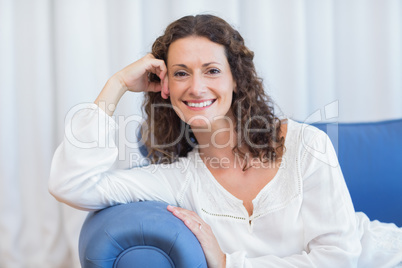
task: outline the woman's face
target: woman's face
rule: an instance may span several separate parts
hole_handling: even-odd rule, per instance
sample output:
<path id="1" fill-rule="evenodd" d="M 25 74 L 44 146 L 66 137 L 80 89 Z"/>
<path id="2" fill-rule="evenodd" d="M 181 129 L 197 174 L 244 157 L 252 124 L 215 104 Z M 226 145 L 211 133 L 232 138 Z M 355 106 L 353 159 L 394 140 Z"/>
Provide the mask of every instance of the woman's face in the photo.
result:
<path id="1" fill-rule="evenodd" d="M 201 127 L 204 128 L 220 122 L 231 120 L 232 116 L 230 110 L 232 99 L 232 94 L 236 87 L 225 53 L 225 49 L 222 45 L 215 43 L 204 37 L 186 37 L 175 41 L 170 45 L 168 53 L 167 61 L 169 89 L 171 102 L 179 117 L 193 128 Z"/>

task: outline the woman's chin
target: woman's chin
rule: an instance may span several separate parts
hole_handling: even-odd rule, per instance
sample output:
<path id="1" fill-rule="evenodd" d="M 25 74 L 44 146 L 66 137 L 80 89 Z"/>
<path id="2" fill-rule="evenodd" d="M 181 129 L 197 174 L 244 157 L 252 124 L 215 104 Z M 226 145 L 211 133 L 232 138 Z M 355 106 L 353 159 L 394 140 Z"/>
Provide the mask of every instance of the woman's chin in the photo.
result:
<path id="1" fill-rule="evenodd" d="M 191 118 L 191 119 L 186 121 L 188 125 L 190 125 L 192 129 L 211 129 L 211 122 L 205 118 Z"/>

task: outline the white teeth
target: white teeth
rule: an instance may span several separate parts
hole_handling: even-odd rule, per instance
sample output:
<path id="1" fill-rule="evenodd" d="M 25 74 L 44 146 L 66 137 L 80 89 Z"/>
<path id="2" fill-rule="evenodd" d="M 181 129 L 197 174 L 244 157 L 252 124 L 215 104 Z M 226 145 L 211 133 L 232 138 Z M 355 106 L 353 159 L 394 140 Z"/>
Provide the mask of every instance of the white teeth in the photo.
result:
<path id="1" fill-rule="evenodd" d="M 187 105 L 191 107 L 205 107 L 211 105 L 213 101 L 211 100 L 207 101 L 206 101 L 198 103 L 187 102 Z"/>

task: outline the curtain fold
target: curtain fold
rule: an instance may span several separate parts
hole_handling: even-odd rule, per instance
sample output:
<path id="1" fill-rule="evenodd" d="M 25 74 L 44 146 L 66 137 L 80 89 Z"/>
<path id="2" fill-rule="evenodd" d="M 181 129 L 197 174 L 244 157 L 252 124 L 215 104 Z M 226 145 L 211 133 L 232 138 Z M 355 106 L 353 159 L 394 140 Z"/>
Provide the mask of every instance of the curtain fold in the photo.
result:
<path id="1" fill-rule="evenodd" d="M 255 52 L 255 62 L 258 73 L 263 79 L 268 93 L 276 103 L 280 114 L 303 121 L 318 113 L 318 120 L 332 120 L 346 122 L 385 120 L 402 117 L 402 2 L 398 0 L 293 0 L 217 1 L 153 0 L 121 1 L 61 0 L 0 0 L 0 238 L 0 267 L 78 267 L 78 233 L 86 214 L 58 203 L 47 191 L 47 182 L 53 153 L 64 134 L 64 116 L 77 104 L 94 100 L 110 76 L 130 63 L 150 52 L 152 43 L 170 22 L 187 14 L 210 13 L 220 16 L 236 27 L 244 37 L 249 48 Z M 124 95 L 115 115 L 141 115 L 142 94 L 133 93 Z M 121 162 L 121 167 L 130 166 L 126 156 Z M 131 125 L 129 135 L 134 136 L 135 128 Z"/>

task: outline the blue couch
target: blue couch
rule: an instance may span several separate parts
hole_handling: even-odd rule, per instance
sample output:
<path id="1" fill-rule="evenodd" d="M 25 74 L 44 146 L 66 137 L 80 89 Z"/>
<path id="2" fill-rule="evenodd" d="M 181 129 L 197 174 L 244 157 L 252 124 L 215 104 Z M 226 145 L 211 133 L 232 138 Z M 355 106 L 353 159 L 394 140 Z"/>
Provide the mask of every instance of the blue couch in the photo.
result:
<path id="1" fill-rule="evenodd" d="M 139 202 L 111 207 L 88 215 L 81 231 L 79 249 L 81 263 L 83 267 L 113 267 L 117 268 L 130 267 L 180 267 L 207 267 L 205 259 L 201 246 L 195 237 L 183 223 L 166 210 L 167 204 L 155 202 Z M 402 227 L 402 119 L 370 123 L 338 124 L 314 124 L 319 128 L 328 133 L 338 154 L 339 161 L 356 210 L 365 212 L 372 220 L 376 219 L 385 222 L 392 222 Z"/>

